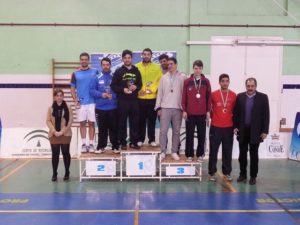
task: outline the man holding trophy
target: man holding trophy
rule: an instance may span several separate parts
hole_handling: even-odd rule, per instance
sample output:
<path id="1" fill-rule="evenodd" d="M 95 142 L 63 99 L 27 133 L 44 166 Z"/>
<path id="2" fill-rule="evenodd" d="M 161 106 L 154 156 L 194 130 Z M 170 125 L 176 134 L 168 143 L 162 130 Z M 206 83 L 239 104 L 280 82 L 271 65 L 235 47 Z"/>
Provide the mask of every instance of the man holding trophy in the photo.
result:
<path id="1" fill-rule="evenodd" d="M 146 126 L 147 128 L 148 144 L 152 146 L 152 147 L 156 147 L 157 145 L 155 141 L 155 133 L 156 113 L 154 109 L 155 107 L 157 92 L 160 80 L 162 75 L 162 71 L 159 65 L 155 63 L 151 62 L 152 54 L 152 50 L 148 48 L 145 48 L 142 53 L 142 62 L 137 63 L 136 65 L 139 70 L 140 71 L 143 85 L 140 91 L 138 96 L 139 102 L 139 110 L 140 114 L 139 125 L 139 137 L 138 144 L 141 148 L 145 140 L 146 134 Z"/>
<path id="2" fill-rule="evenodd" d="M 130 139 L 130 148 L 137 149 L 141 148 L 137 144 L 139 137 L 139 112 L 138 97 L 138 93 L 142 86 L 141 74 L 136 66 L 132 65 L 132 51 L 128 50 L 124 50 L 122 53 L 122 57 L 123 65 L 115 71 L 112 81 L 110 86 L 113 91 L 117 93 L 118 101 L 118 127 L 119 133 L 118 135 L 122 150 L 127 150 L 127 140 L 126 142 L 127 134 L 127 120 L 129 117 Z"/>
<path id="3" fill-rule="evenodd" d="M 95 112 L 98 129 L 98 144 L 95 153 L 103 153 L 107 144 L 108 134 L 112 145 L 112 150 L 116 153 L 120 153 L 119 148 L 118 138 L 117 107 L 117 97 L 115 92 L 110 89 L 110 85 L 112 80 L 111 65 L 111 60 L 105 57 L 101 61 L 101 65 L 102 71 L 94 78 L 90 84 L 90 94 L 95 98 L 96 106 Z"/>

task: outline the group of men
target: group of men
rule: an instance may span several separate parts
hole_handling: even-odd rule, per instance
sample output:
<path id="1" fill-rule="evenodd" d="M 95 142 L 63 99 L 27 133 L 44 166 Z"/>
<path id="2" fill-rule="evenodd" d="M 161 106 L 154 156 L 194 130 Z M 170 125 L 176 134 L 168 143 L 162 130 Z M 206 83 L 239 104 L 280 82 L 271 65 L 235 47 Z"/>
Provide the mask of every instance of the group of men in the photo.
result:
<path id="1" fill-rule="evenodd" d="M 72 74 L 71 83 L 71 93 L 76 105 L 77 119 L 80 123 L 80 131 L 82 139 L 82 152 L 88 152 L 103 153 L 107 145 L 107 140 L 109 136 L 113 152 L 118 153 L 122 150 L 127 150 L 127 120 L 129 120 L 129 147 L 133 149 L 139 149 L 143 146 L 147 132 L 148 144 L 154 147 L 157 146 L 155 138 L 155 128 L 157 117 L 160 123 L 159 143 L 161 150 L 161 160 L 166 157 L 168 141 L 168 129 L 172 128 L 171 149 L 171 155 L 174 160 L 180 160 L 178 153 L 178 146 L 180 146 L 180 134 L 182 119 L 185 119 L 186 131 L 186 139 L 185 154 L 188 162 L 192 162 L 195 154 L 194 145 L 194 138 L 197 137 L 198 143 L 196 151 L 196 161 L 202 161 L 205 155 L 205 141 L 206 127 L 210 122 L 209 147 L 209 169 L 210 181 L 216 181 L 218 149 L 222 143 L 222 171 L 225 179 L 231 182 L 233 137 L 235 133 L 239 142 L 239 149 L 240 175 L 236 181 L 241 182 L 247 182 L 247 152 L 250 151 L 250 184 L 255 184 L 258 171 L 258 152 L 259 144 L 267 137 L 269 126 L 269 104 L 267 95 L 256 90 L 257 82 L 255 78 L 249 78 L 245 81 L 246 91 L 237 95 L 233 91 L 229 90 L 230 78 L 228 74 L 220 74 L 219 79 L 220 88 L 212 93 L 210 82 L 203 74 L 203 64 L 201 60 L 196 60 L 193 64 L 193 73 L 188 77 L 177 69 L 177 59 L 164 54 L 159 57 L 160 65 L 151 61 L 152 55 L 151 49 L 147 48 L 142 51 L 142 62 L 132 65 L 132 53 L 129 49 L 122 52 L 123 65 L 112 74 L 111 67 L 111 60 L 105 57 L 101 59 L 101 72 L 89 67 L 89 54 L 83 52 L 80 56 L 80 68 Z M 98 128 L 98 143 L 95 150 L 93 143 L 95 131 L 94 124 L 96 120 Z M 87 139 L 86 122 L 89 126 L 89 140 Z M 195 137 L 195 127 L 197 132 Z"/>

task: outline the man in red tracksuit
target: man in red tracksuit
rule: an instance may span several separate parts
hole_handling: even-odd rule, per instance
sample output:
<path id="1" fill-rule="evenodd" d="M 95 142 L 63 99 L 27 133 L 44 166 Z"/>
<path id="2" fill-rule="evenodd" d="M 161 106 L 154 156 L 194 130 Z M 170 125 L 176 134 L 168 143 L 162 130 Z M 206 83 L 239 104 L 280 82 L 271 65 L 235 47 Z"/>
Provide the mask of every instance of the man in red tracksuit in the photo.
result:
<path id="1" fill-rule="evenodd" d="M 183 118 L 186 120 L 186 147 L 185 152 L 188 162 L 192 162 L 194 155 L 194 137 L 195 127 L 197 127 L 197 132 L 198 144 L 196 154 L 198 161 L 202 161 L 204 157 L 205 152 L 204 151 L 205 140 L 206 126 L 206 120 L 209 119 L 210 112 L 211 106 L 211 86 L 209 81 L 202 73 L 203 68 L 203 64 L 201 60 L 196 60 L 193 64 L 193 73 L 190 78 L 186 79 L 184 83 L 182 99 Z"/>

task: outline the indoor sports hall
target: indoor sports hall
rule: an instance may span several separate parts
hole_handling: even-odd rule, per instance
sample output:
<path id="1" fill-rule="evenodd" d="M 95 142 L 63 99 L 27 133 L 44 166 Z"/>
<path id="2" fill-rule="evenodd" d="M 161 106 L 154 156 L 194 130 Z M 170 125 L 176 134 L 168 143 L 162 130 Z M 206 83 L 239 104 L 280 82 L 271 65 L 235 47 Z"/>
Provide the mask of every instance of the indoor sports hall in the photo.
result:
<path id="1" fill-rule="evenodd" d="M 216 225 L 300 225 L 300 0 L 113 0 L 65 1 L 51 0 L 0 0 L 0 225 Z"/>

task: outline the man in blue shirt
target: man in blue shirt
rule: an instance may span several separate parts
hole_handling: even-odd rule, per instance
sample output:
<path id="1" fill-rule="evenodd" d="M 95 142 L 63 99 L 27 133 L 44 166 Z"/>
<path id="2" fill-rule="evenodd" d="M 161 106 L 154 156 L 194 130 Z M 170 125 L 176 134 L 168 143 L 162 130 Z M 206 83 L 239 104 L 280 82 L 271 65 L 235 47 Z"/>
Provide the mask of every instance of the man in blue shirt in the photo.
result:
<path id="1" fill-rule="evenodd" d="M 72 74 L 70 86 L 71 86 L 71 94 L 75 102 L 76 110 L 76 117 L 78 122 L 80 122 L 80 132 L 82 140 L 82 146 L 81 153 L 90 152 L 94 152 L 94 144 L 93 146 L 94 140 L 95 130 L 94 126 L 95 120 L 95 105 L 93 96 L 90 95 L 89 87 L 92 79 L 98 74 L 97 70 L 89 67 L 89 62 L 90 58 L 88 53 L 80 53 L 80 68 L 74 72 Z M 86 137 L 86 122 L 88 122 L 89 130 L 89 141 Z"/>
<path id="2" fill-rule="evenodd" d="M 108 134 L 112 145 L 112 150 L 116 153 L 120 153 L 119 149 L 118 136 L 118 127 L 117 119 L 118 121 L 117 108 L 117 96 L 115 92 L 111 90 L 110 86 L 113 76 L 111 72 L 111 60 L 106 57 L 101 60 L 101 64 L 102 70 L 97 76 L 95 76 L 90 84 L 90 94 L 95 98 L 96 106 L 96 119 L 98 127 L 98 142 L 97 149 L 94 153 L 103 153 L 107 144 Z"/>

